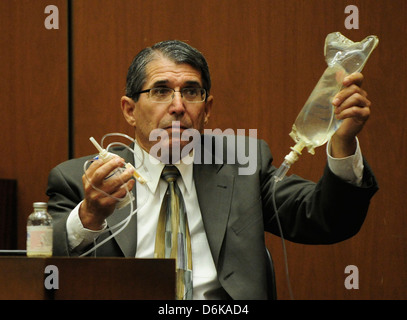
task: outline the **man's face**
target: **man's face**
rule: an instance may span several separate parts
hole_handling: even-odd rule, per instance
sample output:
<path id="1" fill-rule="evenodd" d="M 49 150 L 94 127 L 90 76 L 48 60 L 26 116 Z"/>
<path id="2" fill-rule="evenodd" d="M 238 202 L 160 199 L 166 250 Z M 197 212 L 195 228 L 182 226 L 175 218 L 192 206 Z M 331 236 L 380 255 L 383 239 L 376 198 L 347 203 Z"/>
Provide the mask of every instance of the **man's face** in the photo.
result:
<path id="1" fill-rule="evenodd" d="M 181 150 L 189 141 L 180 141 L 179 138 L 186 129 L 194 129 L 202 133 L 205 125 L 209 118 L 213 97 L 209 96 L 206 101 L 197 103 L 190 103 L 183 100 L 179 92 L 176 92 L 173 101 L 166 103 L 162 103 L 152 102 L 148 93 L 141 93 L 139 99 L 136 103 L 131 99 L 126 97 L 122 97 L 122 107 L 125 118 L 135 129 L 136 138 L 141 147 L 149 152 L 151 147 L 158 141 L 150 141 L 150 133 L 156 129 L 162 129 L 167 131 L 169 138 L 168 142 L 171 150 L 172 144 L 180 145 Z M 146 68 L 146 82 L 142 89 L 143 90 L 159 87 L 164 87 L 171 88 L 178 91 L 186 87 L 202 87 L 201 73 L 187 64 L 176 64 L 172 61 L 163 57 L 159 57 L 148 64 Z M 179 121 L 180 127 L 172 127 L 172 121 Z"/>

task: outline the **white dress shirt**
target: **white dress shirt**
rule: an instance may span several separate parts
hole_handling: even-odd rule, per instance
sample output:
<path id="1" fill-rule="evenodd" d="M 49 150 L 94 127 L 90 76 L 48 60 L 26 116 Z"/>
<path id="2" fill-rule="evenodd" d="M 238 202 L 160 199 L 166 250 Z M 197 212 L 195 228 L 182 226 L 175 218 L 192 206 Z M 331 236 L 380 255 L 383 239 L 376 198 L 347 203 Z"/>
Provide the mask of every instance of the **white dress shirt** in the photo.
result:
<path id="1" fill-rule="evenodd" d="M 213 260 L 204 228 L 193 177 L 193 165 L 189 165 L 185 164 L 181 162 L 175 166 L 180 170 L 181 177 L 176 181 L 182 193 L 184 199 L 191 239 L 193 277 L 193 299 L 211 299 L 216 298 L 216 290 L 221 287 L 218 281 L 216 269 Z M 162 179 L 160 179 L 164 164 L 151 163 L 149 154 L 142 150 L 137 145 L 135 148 L 135 160 L 137 171 L 148 181 L 146 186 L 137 183 L 137 206 L 140 208 L 137 213 L 137 246 L 136 257 L 143 258 L 154 258 L 154 251 L 157 225 L 162 201 L 168 186 L 167 182 Z M 141 163 L 145 163 L 139 169 L 136 165 Z M 142 157 L 144 154 L 144 162 Z"/>
<path id="2" fill-rule="evenodd" d="M 176 165 L 182 175 L 177 181 L 184 198 L 191 237 L 193 276 L 193 299 L 218 299 L 217 291 L 220 287 L 215 267 L 204 228 L 193 178 L 193 166 L 182 163 Z M 154 258 L 154 253 L 156 231 L 161 203 L 167 188 L 167 183 L 160 177 L 164 164 L 151 163 L 149 154 L 135 145 L 135 162 L 137 171 L 148 181 L 146 185 L 137 184 L 137 243 L 136 258 Z M 330 141 L 327 145 L 328 165 L 333 173 L 344 180 L 355 185 L 361 185 L 363 173 L 363 163 L 361 151 L 357 140 L 357 149 L 354 155 L 344 158 L 337 159 L 330 156 Z M 99 231 L 94 231 L 84 228 L 79 217 L 80 202 L 70 214 L 67 220 L 67 231 L 70 250 L 79 252 L 94 241 L 105 228 Z"/>

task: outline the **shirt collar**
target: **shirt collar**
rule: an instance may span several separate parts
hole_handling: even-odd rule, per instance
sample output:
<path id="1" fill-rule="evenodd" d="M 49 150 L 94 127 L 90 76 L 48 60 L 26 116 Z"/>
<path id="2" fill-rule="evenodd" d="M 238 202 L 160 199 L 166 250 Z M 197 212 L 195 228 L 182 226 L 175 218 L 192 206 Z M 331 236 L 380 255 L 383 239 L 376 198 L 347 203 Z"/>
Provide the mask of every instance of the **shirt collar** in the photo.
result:
<path id="1" fill-rule="evenodd" d="M 159 162 L 143 149 L 135 142 L 134 151 L 134 159 L 135 167 L 138 173 L 147 180 L 147 185 L 151 192 L 154 193 L 156 192 L 160 179 L 162 171 L 165 165 L 164 163 Z M 181 191 L 185 191 L 189 193 L 192 191 L 193 181 L 193 164 L 185 163 L 181 160 L 179 164 L 175 164 L 179 171 L 181 175 L 182 180 L 186 190 L 181 190 L 183 189 L 180 185 Z"/>

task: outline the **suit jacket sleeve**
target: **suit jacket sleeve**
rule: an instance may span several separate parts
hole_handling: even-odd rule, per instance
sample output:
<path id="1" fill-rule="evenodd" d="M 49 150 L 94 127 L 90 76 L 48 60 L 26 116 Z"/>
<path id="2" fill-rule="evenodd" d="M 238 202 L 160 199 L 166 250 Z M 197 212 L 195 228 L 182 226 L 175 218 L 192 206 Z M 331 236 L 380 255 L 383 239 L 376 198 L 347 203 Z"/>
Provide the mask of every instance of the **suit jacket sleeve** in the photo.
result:
<path id="1" fill-rule="evenodd" d="M 65 256 L 69 255 L 69 251 L 66 227 L 66 222 L 70 213 L 84 197 L 82 182 L 83 165 L 86 160 L 82 159 L 78 159 L 65 162 L 52 169 L 49 175 L 48 180 L 47 194 L 49 198 L 48 205 L 48 209 L 53 219 L 54 236 L 53 245 L 53 254 L 56 256 Z"/>
<path id="2" fill-rule="evenodd" d="M 358 187 L 348 183 L 339 178 L 331 172 L 328 166 L 326 166 L 322 178 L 316 183 L 301 178 L 295 175 L 288 176 L 276 185 L 275 199 L 284 237 L 290 241 L 308 244 L 324 244 L 335 243 L 350 238 L 359 231 L 365 219 L 371 198 L 378 189 L 376 180 L 368 164 L 364 158 L 364 171 L 362 185 Z M 276 168 L 271 165 L 272 158 L 268 146 L 261 142 L 260 152 L 262 161 L 261 184 L 262 199 L 265 230 L 277 235 L 280 234 L 274 213 L 273 204 L 273 181 L 272 176 Z"/>

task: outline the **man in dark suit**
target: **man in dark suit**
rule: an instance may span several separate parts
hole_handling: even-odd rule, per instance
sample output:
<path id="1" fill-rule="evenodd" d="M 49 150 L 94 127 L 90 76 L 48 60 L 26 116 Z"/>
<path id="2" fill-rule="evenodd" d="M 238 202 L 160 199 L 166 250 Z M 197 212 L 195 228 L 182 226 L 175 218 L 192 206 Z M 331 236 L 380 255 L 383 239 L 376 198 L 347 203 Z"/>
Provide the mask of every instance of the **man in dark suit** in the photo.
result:
<path id="1" fill-rule="evenodd" d="M 213 98 L 210 94 L 211 83 L 207 63 L 199 51 L 180 41 L 165 41 L 143 50 L 136 56 L 128 71 L 126 94 L 121 101 L 123 114 L 128 123 L 135 128 L 135 143 L 128 148 L 120 147 L 112 151 L 118 156 L 109 161 L 95 160 L 83 174 L 84 163 L 91 157 L 70 160 L 51 170 L 47 192 L 49 196 L 49 210 L 54 219 L 54 255 L 80 255 L 110 236 L 116 230 L 104 232 L 130 215 L 130 205 L 116 210 L 117 199 L 125 196 L 130 189 L 134 193 L 137 210 L 124 230 L 92 252 L 98 256 L 153 257 L 160 206 L 168 183 L 159 178 L 167 161 L 177 167 L 181 175 L 177 180 L 185 202 L 192 249 L 193 283 L 193 299 L 231 298 L 236 299 L 267 299 L 266 262 L 264 230 L 279 235 L 273 198 L 276 203 L 284 237 L 291 241 L 310 244 L 333 243 L 349 238 L 359 231 L 367 213 L 370 199 L 377 190 L 377 184 L 373 174 L 362 156 L 356 136 L 363 127 L 370 114 L 370 102 L 365 91 L 360 88 L 363 78 L 359 72 L 344 79 L 344 87 L 334 100 L 337 116 L 345 121 L 331 139 L 328 148 L 328 162 L 323 176 L 317 184 L 295 176 L 288 176 L 278 183 L 274 192 L 272 156 L 266 142 L 250 138 L 221 138 L 215 135 L 199 135 L 192 152 L 194 163 L 184 163 L 180 153 L 190 142 L 179 138 L 188 129 L 202 134 L 211 112 Z M 122 167 L 124 163 L 131 163 L 148 182 L 142 186 L 132 178 L 135 169 L 129 167 L 119 175 L 107 178 L 113 170 Z M 251 151 L 250 160 L 255 164 L 250 174 L 241 174 L 246 164 L 239 163 L 239 152 Z M 150 156 L 158 144 L 151 134 L 160 134 L 160 152 Z"/>

